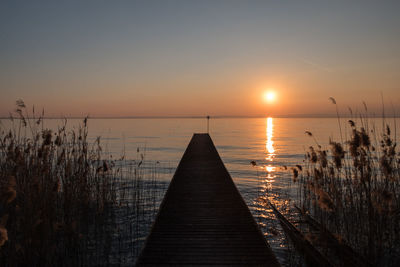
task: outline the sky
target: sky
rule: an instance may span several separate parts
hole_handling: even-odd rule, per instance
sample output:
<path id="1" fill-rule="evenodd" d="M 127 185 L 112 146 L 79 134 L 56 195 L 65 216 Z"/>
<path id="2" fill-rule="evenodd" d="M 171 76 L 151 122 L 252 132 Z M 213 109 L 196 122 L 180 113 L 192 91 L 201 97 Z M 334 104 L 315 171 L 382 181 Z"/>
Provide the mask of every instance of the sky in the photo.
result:
<path id="1" fill-rule="evenodd" d="M 0 116 L 6 116 L 15 109 L 15 101 L 22 98 L 28 107 L 44 108 L 47 116 L 77 116 L 108 117 L 131 116 L 250 116 L 319 115 L 336 113 L 335 108 L 327 98 L 334 97 L 343 113 L 350 108 L 362 111 L 363 101 L 367 102 L 370 112 L 378 112 L 382 107 L 382 95 L 386 106 L 400 114 L 400 1 L 234 1 L 171 1 L 122 1 L 83 0 L 79 1 L 36 1 L 2 0 L 0 6 Z M 276 92 L 276 101 L 266 102 L 263 97 L 264 91 Z"/>

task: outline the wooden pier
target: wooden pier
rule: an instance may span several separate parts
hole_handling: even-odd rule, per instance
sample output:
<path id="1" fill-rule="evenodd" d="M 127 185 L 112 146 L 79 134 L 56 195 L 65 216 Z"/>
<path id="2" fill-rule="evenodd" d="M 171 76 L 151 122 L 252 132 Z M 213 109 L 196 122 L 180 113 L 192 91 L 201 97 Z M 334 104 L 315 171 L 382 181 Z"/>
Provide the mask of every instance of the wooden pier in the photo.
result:
<path id="1" fill-rule="evenodd" d="M 227 171 L 211 139 L 208 134 L 194 134 L 184 154 L 167 191 L 154 224 L 136 264 L 137 266 L 172 265 L 206 265 L 279 266 L 279 264 Z"/>

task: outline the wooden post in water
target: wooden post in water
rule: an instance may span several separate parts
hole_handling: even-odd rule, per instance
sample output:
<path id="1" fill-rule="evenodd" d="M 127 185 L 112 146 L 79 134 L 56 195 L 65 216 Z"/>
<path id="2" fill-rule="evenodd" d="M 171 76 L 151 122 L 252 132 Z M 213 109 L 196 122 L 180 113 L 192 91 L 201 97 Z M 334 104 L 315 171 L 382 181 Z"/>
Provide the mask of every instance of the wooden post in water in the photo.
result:
<path id="1" fill-rule="evenodd" d="M 207 119 L 207 132 L 209 135 L 209 123 L 210 117 L 208 114 Z"/>
<path id="2" fill-rule="evenodd" d="M 209 134 L 194 134 L 181 160 L 160 207 L 158 214 L 136 264 L 138 266 L 178 265 L 183 266 L 199 265 L 256 266 L 280 266 L 267 242 L 251 214 L 249 209 L 241 196 L 223 163 L 211 139 Z"/>

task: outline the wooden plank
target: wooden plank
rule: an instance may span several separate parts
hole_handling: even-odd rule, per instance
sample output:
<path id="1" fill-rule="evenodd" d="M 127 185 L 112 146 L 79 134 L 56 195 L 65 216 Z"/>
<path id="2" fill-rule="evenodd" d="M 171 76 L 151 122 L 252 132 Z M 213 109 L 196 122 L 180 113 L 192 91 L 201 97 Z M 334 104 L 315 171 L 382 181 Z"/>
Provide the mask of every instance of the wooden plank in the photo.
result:
<path id="1" fill-rule="evenodd" d="M 194 134 L 184 154 L 167 191 L 154 224 L 136 264 L 137 266 L 162 265 L 204 265 L 279 266 L 279 264 L 226 169 L 211 139 L 208 134 Z"/>
<path id="2" fill-rule="evenodd" d="M 267 200 L 268 203 L 273 210 L 274 214 L 278 218 L 283 229 L 286 233 L 291 239 L 296 248 L 303 256 L 304 254 L 304 259 L 308 266 L 314 267 L 324 266 L 328 267 L 335 266 L 316 249 L 303 235 L 300 231 L 283 216 L 269 200 Z"/>
<path id="3" fill-rule="evenodd" d="M 332 249 L 337 256 L 336 260 L 340 261 L 342 266 L 373 266 L 367 260 L 355 251 L 348 245 L 347 245 L 345 240 L 339 241 L 336 236 L 335 236 L 327 229 L 313 218 L 306 212 L 295 205 L 295 207 L 299 212 L 306 220 L 309 225 L 319 232 L 321 238 L 325 239 L 325 244 L 331 249 Z"/>

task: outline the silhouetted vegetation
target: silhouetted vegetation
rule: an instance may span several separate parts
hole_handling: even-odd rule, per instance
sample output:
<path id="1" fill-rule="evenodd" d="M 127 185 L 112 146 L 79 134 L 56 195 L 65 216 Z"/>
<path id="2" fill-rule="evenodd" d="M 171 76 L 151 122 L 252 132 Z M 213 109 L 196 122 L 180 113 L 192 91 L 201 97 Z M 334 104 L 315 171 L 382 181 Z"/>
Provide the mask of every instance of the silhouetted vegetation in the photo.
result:
<path id="1" fill-rule="evenodd" d="M 359 254 L 374 265 L 394 266 L 399 263 L 400 234 L 400 154 L 397 149 L 396 138 L 396 133 L 392 134 L 392 128 L 396 128 L 395 122 L 391 127 L 387 118 L 382 118 L 382 129 L 377 131 L 375 121 L 365 116 L 353 116 L 354 118 L 347 121 L 349 127 L 347 132 L 340 131 L 340 135 L 343 141 L 329 140 L 329 148 L 324 148 L 318 145 L 310 147 L 306 155 L 304 168 L 299 167 L 293 172 L 295 181 L 300 181 L 299 191 L 300 195 L 299 206 L 306 214 L 310 215 L 323 229 L 327 229 L 336 239 L 339 244 L 347 244 Z M 323 236 L 310 238 L 316 240 Z M 312 132 L 305 132 L 312 137 Z M 338 118 L 339 125 L 343 121 Z M 336 101 L 331 100 L 336 106 Z"/>
<path id="2" fill-rule="evenodd" d="M 43 113 L 36 117 L 34 108 L 29 116 L 23 101 L 17 101 L 16 118 L 10 117 L 12 127 L 6 129 L 0 126 L 0 266 L 65 266 L 132 265 L 156 212 L 158 202 L 167 186 L 157 180 L 157 163 L 145 172 L 143 168 L 144 157 L 138 149 L 138 159 L 129 161 L 122 158 L 115 160 L 110 156 L 105 156 L 102 149 L 100 136 L 92 144 L 88 140 L 88 118 L 84 119 L 81 125 L 76 130 L 68 130 L 66 119 L 57 130 L 44 129 Z"/>

